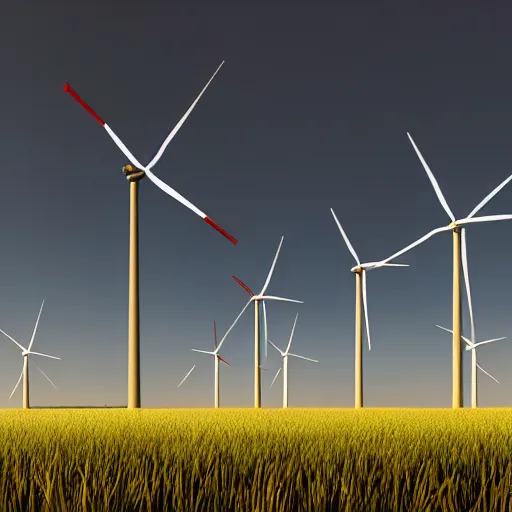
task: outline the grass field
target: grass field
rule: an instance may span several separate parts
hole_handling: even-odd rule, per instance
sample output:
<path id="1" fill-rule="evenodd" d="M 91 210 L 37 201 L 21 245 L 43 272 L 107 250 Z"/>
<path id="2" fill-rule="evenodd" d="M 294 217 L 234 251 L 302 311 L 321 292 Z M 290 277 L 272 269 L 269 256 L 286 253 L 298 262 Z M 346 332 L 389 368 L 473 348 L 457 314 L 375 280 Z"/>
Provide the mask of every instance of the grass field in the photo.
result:
<path id="1" fill-rule="evenodd" d="M 0 510 L 75 512 L 168 511 L 307 512 L 338 511 L 362 512 L 411 511 L 491 511 L 512 511 L 512 409 L 449 410 L 441 409 L 261 409 L 96 410 L 0 410 Z"/>

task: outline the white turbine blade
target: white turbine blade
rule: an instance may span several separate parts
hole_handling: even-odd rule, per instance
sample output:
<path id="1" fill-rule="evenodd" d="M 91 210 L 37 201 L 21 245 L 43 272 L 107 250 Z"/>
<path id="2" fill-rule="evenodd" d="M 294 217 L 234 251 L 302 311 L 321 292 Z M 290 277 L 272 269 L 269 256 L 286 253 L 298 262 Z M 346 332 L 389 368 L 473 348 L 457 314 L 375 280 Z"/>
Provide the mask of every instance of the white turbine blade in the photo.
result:
<path id="1" fill-rule="evenodd" d="M 106 122 L 104 125 L 105 129 L 110 136 L 118 147 L 123 153 L 131 163 L 131 164 L 140 169 L 144 169 L 144 167 L 135 157 L 128 149 L 125 145 L 108 125 Z"/>
<path id="2" fill-rule="evenodd" d="M 465 218 L 457 221 L 457 225 L 464 225 L 469 223 L 484 222 L 488 222 L 506 220 L 512 220 L 512 214 L 502 214 L 500 215 L 494 215 L 478 217 L 469 218 Z"/>
<path id="3" fill-rule="evenodd" d="M 23 376 L 24 372 L 24 365 L 23 367 L 20 376 L 14 388 L 9 397 L 9 401 L 10 400 L 17 388 Z"/>
<path id="4" fill-rule="evenodd" d="M 286 302 L 299 303 L 301 304 L 305 302 L 302 301 L 274 296 L 259 296 L 260 300 L 273 300 Z"/>
<path id="5" fill-rule="evenodd" d="M 348 238 L 334 212 L 332 208 L 331 207 L 331 212 L 338 227 L 346 244 L 348 248 L 355 260 L 357 264 L 358 265 L 362 264 L 361 263 L 355 250 L 351 244 Z"/>
<path id="6" fill-rule="evenodd" d="M 274 348 L 280 352 L 280 354 L 284 356 L 284 352 L 280 349 L 270 340 L 268 340 L 268 341 Z"/>
<path id="7" fill-rule="evenodd" d="M 511 175 L 499 185 L 478 204 L 467 217 L 467 218 L 471 218 L 472 217 L 482 208 L 499 192 L 512 180 L 512 175 Z"/>
<path id="8" fill-rule="evenodd" d="M 499 384 L 501 383 L 494 377 L 489 373 L 486 371 L 477 363 L 477 365 L 476 365 L 480 370 L 491 378 L 496 382 Z"/>
<path id="9" fill-rule="evenodd" d="M 216 75 L 224 63 L 224 60 L 217 69 L 213 75 L 204 87 L 195 100 L 177 124 L 169 134 L 150 163 L 146 167 L 150 169 L 156 164 L 163 154 L 168 145 L 174 137 L 186 120 Z"/>
<path id="10" fill-rule="evenodd" d="M 281 370 L 281 368 L 279 368 L 270 386 L 270 388 L 272 387 L 279 374 Z"/>
<path id="11" fill-rule="evenodd" d="M 471 336 L 470 336 L 472 343 L 476 342 L 474 319 L 472 306 L 471 291 L 470 286 L 468 266 L 467 253 L 466 236 L 465 229 L 462 229 L 461 238 L 461 246 L 462 266 L 464 279 L 466 290 L 469 311 L 470 321 L 470 328 Z"/>
<path id="12" fill-rule="evenodd" d="M 49 355 L 37 352 L 36 352 L 31 351 L 27 353 L 30 354 L 37 355 L 54 359 L 61 360 L 61 358 L 59 357 Z"/>
<path id="13" fill-rule="evenodd" d="M 180 194 L 174 189 L 168 185 L 155 175 L 153 172 L 146 168 L 142 167 L 141 169 L 145 172 L 148 177 L 156 186 L 191 210 L 202 218 L 207 217 L 205 213 L 200 210 L 194 205 Z"/>
<path id="14" fill-rule="evenodd" d="M 474 348 L 476 345 L 467 338 L 465 336 L 461 335 L 461 338 L 472 348 Z M 437 325 L 435 326 L 446 331 L 452 334 L 453 334 L 453 331 L 447 328 Z"/>
<path id="15" fill-rule="evenodd" d="M 298 313 L 297 313 L 295 318 L 291 333 L 289 340 L 289 342 L 285 351 L 285 355 L 288 354 L 292 341 L 293 336 L 296 325 L 296 324 L 298 317 Z"/>
<path id="16" fill-rule="evenodd" d="M 39 370 L 46 378 L 52 385 L 57 391 L 58 389 L 54 383 L 52 381 L 44 372 L 40 367 L 36 365 Z"/>
<path id="17" fill-rule="evenodd" d="M 381 266 L 396 267 L 408 267 L 411 265 L 405 264 L 393 264 L 385 263 L 385 264 Z"/>
<path id="18" fill-rule="evenodd" d="M 318 363 L 319 361 L 295 354 L 291 353 L 289 353 L 286 355 L 299 358 L 313 362 Z"/>
<path id="19" fill-rule="evenodd" d="M 263 287 L 259 295 L 263 295 L 265 292 L 269 284 L 276 264 L 278 257 L 284 238 L 282 235 L 280 243 L 278 247 L 277 251 L 268 275 Z"/>
<path id="20" fill-rule="evenodd" d="M 20 349 L 25 350 L 26 350 L 25 347 L 24 347 L 20 344 L 13 338 L 2 330 L 0 328 L 0 332 L 13 341 Z"/>
<path id="21" fill-rule="evenodd" d="M 30 352 L 30 351 L 35 339 L 35 336 L 38 325 L 42 311 L 44 305 L 44 301 L 43 299 L 41 306 L 36 322 L 32 336 L 28 347 L 28 351 Z"/>
<path id="22" fill-rule="evenodd" d="M 216 355 L 216 353 L 211 351 L 207 351 L 195 349 L 191 349 L 192 351 L 208 354 L 212 355 Z"/>
<path id="23" fill-rule="evenodd" d="M 448 205 L 446 200 L 442 192 L 436 179 L 433 174 L 428 165 L 421 154 L 414 141 L 409 133 L 406 133 L 409 139 L 429 178 L 437 196 L 441 204 L 448 215 L 452 221 L 455 221 L 455 217 Z"/>
<path id="24" fill-rule="evenodd" d="M 502 340 L 507 338 L 505 337 L 502 337 L 498 338 L 487 340 L 480 342 L 476 343 L 475 346 L 476 347 L 480 346 L 481 345 L 486 344 L 497 341 Z"/>
<path id="25" fill-rule="evenodd" d="M 183 379 L 178 386 L 179 388 L 183 383 L 188 377 L 194 369 L 196 365 L 194 365 L 189 371 Z"/>
<path id="26" fill-rule="evenodd" d="M 367 301 L 366 278 L 366 270 L 362 269 L 362 285 L 363 303 L 365 319 L 367 335 L 367 339 L 369 348 L 370 351 L 371 349 L 370 333 L 368 316 Z"/>
<path id="27" fill-rule="evenodd" d="M 453 331 L 449 329 L 436 324 L 436 328 L 437 327 L 446 331 L 453 334 Z"/>
<path id="28" fill-rule="evenodd" d="M 265 359 L 267 359 L 267 355 L 268 349 L 267 351 L 268 343 L 268 332 L 267 315 L 266 310 L 265 301 L 262 301 L 263 318 L 264 328 L 264 345 Z"/>
<path id="29" fill-rule="evenodd" d="M 219 343 L 214 353 L 219 353 L 220 349 L 226 338 L 233 328 L 239 319 L 252 301 L 250 300 L 249 300 L 242 310 L 233 323 L 229 328 Z"/>
<path id="30" fill-rule="evenodd" d="M 394 259 L 407 252 L 413 248 L 419 245 L 433 236 L 438 233 L 445 231 L 451 230 L 453 228 L 449 226 L 440 227 L 435 229 L 431 231 L 414 242 L 410 244 L 403 249 L 395 253 L 389 257 L 377 263 L 374 268 L 377 268 L 386 265 L 386 263 Z"/>

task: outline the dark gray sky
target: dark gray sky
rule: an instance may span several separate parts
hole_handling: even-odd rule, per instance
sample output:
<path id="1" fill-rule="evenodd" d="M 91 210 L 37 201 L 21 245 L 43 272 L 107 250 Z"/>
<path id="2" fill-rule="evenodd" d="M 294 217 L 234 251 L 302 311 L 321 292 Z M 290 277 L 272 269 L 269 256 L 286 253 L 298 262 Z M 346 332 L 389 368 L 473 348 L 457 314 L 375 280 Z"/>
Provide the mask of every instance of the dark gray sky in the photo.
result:
<path id="1" fill-rule="evenodd" d="M 40 2 L 34 0 L 4 2 L 0 24 L 1 80 L 0 152 L 3 166 L 0 205 L 2 247 L 0 273 L 0 327 L 22 342 L 29 340 L 42 298 L 47 299 L 34 349 L 63 357 L 61 361 L 31 359 L 33 404 L 126 404 L 128 235 L 129 188 L 120 168 L 128 163 L 106 132 L 61 89 L 67 81 L 92 105 L 143 163 L 148 161 L 223 59 L 226 63 L 153 171 L 240 240 L 237 248 L 146 179 L 140 186 L 140 257 L 142 400 L 146 407 L 210 406 L 213 401 L 213 358 L 189 350 L 212 347 L 213 319 L 222 334 L 248 299 L 231 277 L 234 273 L 255 290 L 262 286 L 281 236 L 286 237 L 269 293 L 305 300 L 303 305 L 269 304 L 269 334 L 275 343 L 285 346 L 297 310 L 300 314 L 293 343 L 294 352 L 320 360 L 319 365 L 297 360 L 290 361 L 290 406 L 353 406 L 354 350 L 354 264 L 328 209 L 333 207 L 362 261 L 382 259 L 448 220 L 405 134 L 409 130 L 435 174 L 456 216 L 463 217 L 493 188 L 512 173 L 510 109 L 511 8 L 497 2 L 405 3 L 375 2 L 184 2 Z M 400 259 L 411 268 L 378 270 L 368 275 L 369 312 L 372 329 L 372 352 L 365 347 L 365 399 L 368 406 L 449 406 L 451 402 L 451 338 L 434 324 L 451 325 L 451 236 L 443 233 Z M 468 228 L 468 245 L 478 339 L 510 335 L 510 259 L 512 224 L 505 222 Z M 225 406 L 252 406 L 252 313 L 247 313 L 227 340 L 222 353 L 233 366 L 221 368 L 221 400 Z M 480 403 L 485 406 L 510 406 L 512 339 L 481 347 L 479 362 L 501 382 L 500 386 L 480 373 Z M 23 364 L 19 349 L 5 337 L 1 342 L 0 407 L 21 406 L 21 391 L 7 401 Z M 272 348 L 264 377 L 263 406 L 280 406 L 282 383 L 267 389 L 281 359 Z M 512 213 L 510 184 L 480 214 Z M 58 394 L 35 368 L 36 362 L 60 388 Z M 198 366 L 181 389 L 176 386 L 194 363 Z"/>

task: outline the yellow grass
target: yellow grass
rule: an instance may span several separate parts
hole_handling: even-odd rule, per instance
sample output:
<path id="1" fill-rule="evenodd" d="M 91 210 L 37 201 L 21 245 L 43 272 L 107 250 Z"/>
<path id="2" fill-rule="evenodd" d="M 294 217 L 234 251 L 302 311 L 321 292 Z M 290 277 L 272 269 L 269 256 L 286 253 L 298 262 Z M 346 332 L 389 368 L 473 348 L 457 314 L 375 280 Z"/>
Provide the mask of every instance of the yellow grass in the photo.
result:
<path id="1" fill-rule="evenodd" d="M 451 410 L 435 409 L 324 409 L 254 410 L 250 409 L 112 410 L 72 410 L 0 410 L 0 510 L 84 511 L 119 512 L 126 510 L 237 512 L 362 511 L 366 512 L 409 511 L 488 511 L 511 511 L 512 469 L 512 409 Z"/>

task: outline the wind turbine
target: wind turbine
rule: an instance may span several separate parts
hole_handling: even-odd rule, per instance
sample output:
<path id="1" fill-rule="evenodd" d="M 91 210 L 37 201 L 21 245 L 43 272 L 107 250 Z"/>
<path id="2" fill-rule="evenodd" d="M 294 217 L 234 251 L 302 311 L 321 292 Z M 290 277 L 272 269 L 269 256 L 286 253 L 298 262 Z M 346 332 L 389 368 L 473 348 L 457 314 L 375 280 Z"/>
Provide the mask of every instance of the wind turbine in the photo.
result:
<path id="1" fill-rule="evenodd" d="M 11 340 L 22 350 L 23 364 L 22 371 L 16 384 L 9 398 L 11 398 L 16 390 L 23 376 L 23 409 L 30 409 L 29 400 L 29 355 L 37 355 L 49 358 L 60 360 L 61 358 L 33 351 L 31 349 L 35 339 L 36 332 L 44 304 L 44 300 L 43 300 L 36 322 L 31 339 L 27 349 L 23 346 L 7 333 L 0 329 L 0 332 Z M 43 371 L 38 367 L 40 371 L 50 382 L 57 390 L 55 385 Z"/>
<path id="2" fill-rule="evenodd" d="M 268 340 L 271 345 L 280 353 L 283 359 L 282 361 L 283 375 L 283 408 L 288 408 L 288 357 L 290 356 L 295 357 L 309 361 L 317 363 L 319 361 L 312 359 L 289 352 L 295 328 L 298 317 L 298 313 L 297 313 L 292 329 L 288 345 L 284 352 L 280 349 L 270 340 Z M 276 380 L 281 370 L 281 366 L 277 372 L 269 388 L 271 388 Z"/>
<path id="3" fill-rule="evenodd" d="M 461 338 L 462 333 L 461 306 L 460 267 L 462 256 L 462 268 L 468 296 L 468 303 L 472 333 L 474 333 L 474 321 L 471 301 L 469 277 L 467 269 L 467 259 L 465 227 L 469 223 L 484 222 L 489 222 L 512 219 L 512 215 L 508 214 L 475 217 L 476 213 L 480 210 L 500 191 L 512 180 L 512 174 L 493 190 L 473 209 L 467 217 L 457 220 L 451 210 L 432 172 L 420 152 L 409 133 L 406 133 L 429 178 L 441 205 L 451 220 L 450 225 L 436 228 L 403 249 L 378 263 L 377 267 L 381 266 L 414 248 L 438 233 L 451 230 L 453 234 L 453 309 L 452 313 L 453 321 L 452 354 L 452 408 L 457 409 L 463 406 L 462 379 L 461 353 L 462 349 Z"/>
<path id="4" fill-rule="evenodd" d="M 331 207 L 331 212 L 337 225 L 348 248 L 355 260 L 357 265 L 350 270 L 355 273 L 356 279 L 355 323 L 355 408 L 359 408 L 363 407 L 363 354 L 362 348 L 363 344 L 363 323 L 361 311 L 361 305 L 364 304 L 364 309 L 368 346 L 371 351 L 371 345 L 367 305 L 366 276 L 366 272 L 378 267 L 376 262 L 361 263 L 359 258 L 335 214 Z M 402 267 L 410 266 L 405 264 L 398 264 L 384 263 L 378 266 Z"/>
<path id="5" fill-rule="evenodd" d="M 216 347 L 214 351 L 207 351 L 196 349 L 190 349 L 193 351 L 213 355 L 214 357 L 214 407 L 219 409 L 219 360 L 230 366 L 232 365 L 228 362 L 218 354 L 220 347 L 217 341 L 216 324 L 214 321 L 214 343 Z"/>
<path id="6" fill-rule="evenodd" d="M 255 306 L 255 343 L 254 348 L 255 352 L 254 371 L 254 408 L 261 408 L 261 370 L 266 370 L 260 366 L 260 304 L 261 304 L 264 327 L 265 350 L 268 338 L 267 331 L 267 319 L 265 301 L 270 300 L 298 303 L 303 303 L 303 301 L 268 295 L 265 294 L 270 282 L 278 257 L 284 238 L 282 237 L 267 278 L 262 289 L 258 294 L 254 294 L 250 288 L 246 284 L 236 277 L 232 276 L 247 292 L 251 297 L 219 343 L 219 348 L 249 305 L 253 302 Z"/>
<path id="7" fill-rule="evenodd" d="M 466 343 L 465 351 L 471 351 L 472 356 L 472 360 L 471 403 L 472 408 L 478 408 L 477 377 L 477 368 L 487 375 L 499 384 L 499 381 L 489 373 L 482 368 L 477 362 L 477 357 L 476 348 L 481 345 L 501 340 L 506 339 L 506 337 L 495 338 L 479 342 L 476 343 L 463 336 L 461 336 Z M 439 325 L 436 325 L 437 327 L 446 331 L 453 334 L 453 331 Z"/>
<path id="8" fill-rule="evenodd" d="M 206 222 L 218 231 L 234 244 L 237 245 L 237 240 L 229 234 L 204 213 L 175 190 L 165 183 L 152 173 L 151 169 L 159 160 L 167 147 L 187 118 L 223 64 L 223 61 L 184 115 L 169 134 L 149 164 L 145 167 L 140 163 L 108 125 L 74 90 L 69 84 L 65 84 L 64 91 L 68 93 L 104 127 L 107 132 L 132 165 L 126 165 L 122 169 L 130 183 L 130 238 L 129 261 L 129 304 L 128 337 L 128 408 L 140 408 L 140 344 L 139 313 L 139 279 L 138 250 L 138 182 L 146 175 L 155 185 L 198 215 Z"/>

